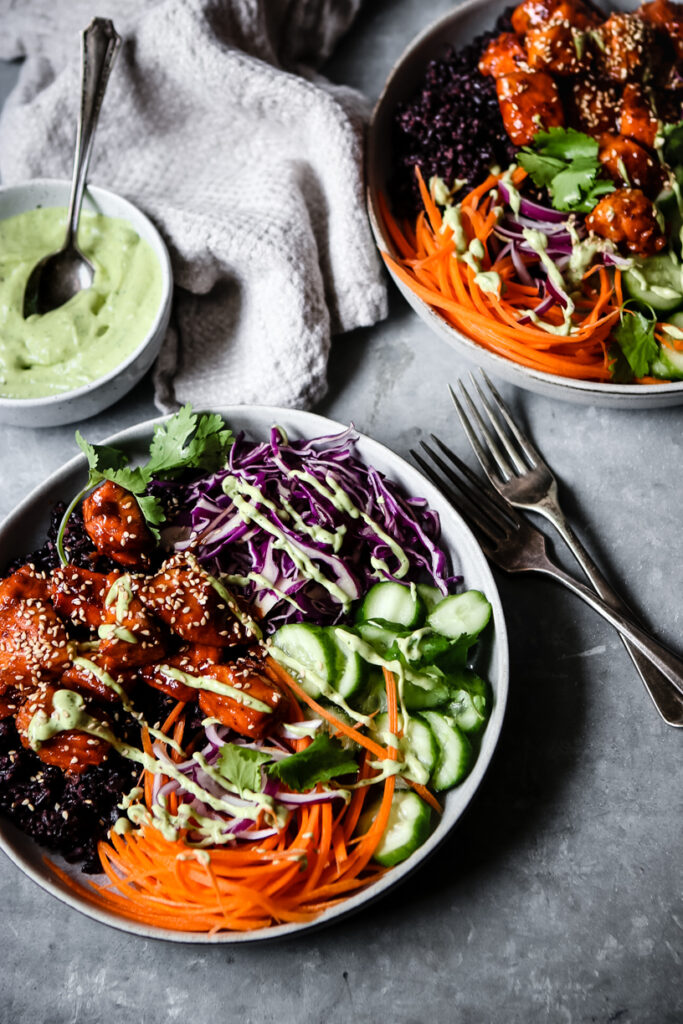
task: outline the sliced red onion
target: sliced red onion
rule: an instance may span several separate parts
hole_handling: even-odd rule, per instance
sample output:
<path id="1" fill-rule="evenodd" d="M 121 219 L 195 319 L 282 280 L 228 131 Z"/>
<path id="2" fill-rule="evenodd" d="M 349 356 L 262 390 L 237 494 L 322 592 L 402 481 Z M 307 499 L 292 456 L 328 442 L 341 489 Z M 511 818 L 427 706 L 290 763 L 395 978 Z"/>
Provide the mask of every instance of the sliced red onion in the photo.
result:
<path id="1" fill-rule="evenodd" d="M 345 799 L 345 794 L 341 791 L 313 792 L 297 794 L 280 790 L 274 795 L 278 802 L 287 807 L 291 807 L 328 802 L 335 799 Z"/>
<path id="2" fill-rule="evenodd" d="M 566 308 L 569 302 L 569 298 L 565 291 L 557 287 L 549 277 L 546 282 L 546 286 L 549 294 L 552 298 L 564 308 Z"/>
<path id="3" fill-rule="evenodd" d="M 556 304 L 556 300 L 553 295 L 548 295 L 533 311 L 537 316 L 541 316 L 547 312 Z M 525 325 L 532 322 L 531 316 L 525 316 L 517 322 L 521 325 Z"/>
<path id="4" fill-rule="evenodd" d="M 297 725 L 301 723 L 283 723 L 280 727 L 280 734 L 286 739 L 292 740 L 301 738 L 299 733 L 290 731 L 290 725 Z M 316 731 L 322 726 L 322 719 L 308 719 L 305 724 Z"/>
<path id="5" fill-rule="evenodd" d="M 278 830 L 274 828 L 267 828 L 253 831 L 246 829 L 242 832 L 235 835 L 236 839 L 252 841 L 255 840 L 260 841 L 278 834 Z"/>
<path id="6" fill-rule="evenodd" d="M 621 269 L 627 269 L 631 267 L 633 262 L 630 258 L 621 256 L 620 254 L 612 252 L 602 252 L 602 256 L 604 264 L 610 266 L 615 266 Z"/>
<path id="7" fill-rule="evenodd" d="M 537 221 L 545 221 L 553 223 L 557 223 L 566 220 L 566 214 L 541 205 L 522 196 L 520 203 L 520 213 Z M 496 186 L 505 202 L 510 204 L 510 193 L 505 183 L 501 179 Z"/>
<path id="8" fill-rule="evenodd" d="M 522 283 L 528 286 L 534 285 L 534 281 L 522 259 L 518 248 L 515 244 L 511 244 L 510 251 L 516 273 Z"/>

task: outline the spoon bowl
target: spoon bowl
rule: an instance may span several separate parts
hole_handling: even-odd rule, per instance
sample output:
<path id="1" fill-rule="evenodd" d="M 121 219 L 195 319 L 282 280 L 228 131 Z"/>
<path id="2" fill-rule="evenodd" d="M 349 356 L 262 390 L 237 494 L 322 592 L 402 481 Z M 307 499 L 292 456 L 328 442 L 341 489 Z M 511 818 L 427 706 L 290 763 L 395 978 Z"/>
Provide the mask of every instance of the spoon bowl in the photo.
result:
<path id="1" fill-rule="evenodd" d="M 24 318 L 34 314 L 42 315 L 64 304 L 80 291 L 91 286 L 94 278 L 94 267 L 75 245 L 44 257 L 34 268 L 27 282 L 24 299 Z"/>

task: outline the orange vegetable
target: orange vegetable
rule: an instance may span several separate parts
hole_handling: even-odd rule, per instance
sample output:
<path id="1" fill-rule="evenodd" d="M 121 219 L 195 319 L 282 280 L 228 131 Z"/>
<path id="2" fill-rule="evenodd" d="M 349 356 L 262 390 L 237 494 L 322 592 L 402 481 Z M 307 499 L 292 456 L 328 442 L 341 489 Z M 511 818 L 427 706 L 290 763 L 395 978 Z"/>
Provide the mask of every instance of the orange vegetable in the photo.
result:
<path id="1" fill-rule="evenodd" d="M 488 249 L 497 218 L 490 192 L 503 175 L 492 175 L 465 197 L 460 205 L 462 227 L 468 243 L 476 239 L 484 245 L 483 271 L 495 270 L 501 278 L 502 286 L 500 295 L 481 289 L 475 280 L 476 275 L 471 266 L 456 258 L 452 230 L 444 227 L 440 212 L 416 167 L 424 211 L 420 213 L 414 226 L 398 223 L 391 213 L 384 197 L 379 197 L 380 214 L 398 255 L 382 254 L 387 265 L 413 292 L 435 310 L 451 325 L 489 350 L 527 367 L 563 377 L 604 381 L 611 379 L 609 348 L 610 333 L 619 316 L 622 301 L 621 272 L 615 268 L 612 276 L 602 267 L 591 268 L 584 277 L 584 282 L 598 271 L 599 287 L 584 284 L 584 295 L 572 316 L 572 331 L 567 335 L 554 333 L 533 322 L 523 323 L 527 310 L 535 304 L 536 289 L 518 282 L 512 259 L 504 259 L 494 266 Z M 563 312 L 558 302 L 540 318 L 551 328 L 563 324 Z M 512 184 L 519 185 L 527 173 L 518 167 L 512 175 Z M 538 262 L 536 255 L 522 256 L 528 266 Z"/>

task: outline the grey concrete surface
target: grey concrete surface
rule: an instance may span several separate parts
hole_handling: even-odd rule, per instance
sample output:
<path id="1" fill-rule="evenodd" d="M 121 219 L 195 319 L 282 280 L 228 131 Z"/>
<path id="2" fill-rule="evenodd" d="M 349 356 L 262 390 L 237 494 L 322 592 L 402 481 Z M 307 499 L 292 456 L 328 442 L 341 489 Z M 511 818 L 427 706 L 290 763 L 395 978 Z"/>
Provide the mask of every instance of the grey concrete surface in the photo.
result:
<path id="1" fill-rule="evenodd" d="M 511 694 L 507 719 L 495 761 L 470 809 L 445 845 L 425 869 L 381 903 L 327 931 L 289 942 L 240 948 L 202 948 L 141 940 L 97 925 L 42 892 L 0 856 L 0 1024 L 168 1023 L 173 1021 L 322 1022 L 513 1024 L 548 1021 L 566 1024 L 681 1024 L 683 1017 L 682 783 L 683 735 L 660 722 L 615 632 L 574 598 L 547 581 L 500 577 L 499 582 L 511 638 Z M 629 413 L 557 403 L 502 386 L 503 391 L 561 477 L 567 512 L 599 560 L 657 632 L 680 650 L 683 600 L 681 525 L 683 455 L 681 410 Z M 435 429 L 468 456 L 451 414 L 444 384 L 468 368 L 427 330 L 394 290 L 388 322 L 335 340 L 330 369 L 330 393 L 317 411 L 348 421 L 405 455 L 417 437 Z M 371 0 L 331 64 L 329 75 L 376 96 L 393 61 L 424 23 L 447 8 L 447 1 Z M 0 428 L 0 515 L 5 515 L 35 484 L 74 453 L 72 428 L 43 431 Z M 153 413 L 150 384 L 144 381 L 128 399 L 85 425 L 87 436 L 96 439 Z M 15 69 L 0 68 L 0 89 L 8 90 Z"/>

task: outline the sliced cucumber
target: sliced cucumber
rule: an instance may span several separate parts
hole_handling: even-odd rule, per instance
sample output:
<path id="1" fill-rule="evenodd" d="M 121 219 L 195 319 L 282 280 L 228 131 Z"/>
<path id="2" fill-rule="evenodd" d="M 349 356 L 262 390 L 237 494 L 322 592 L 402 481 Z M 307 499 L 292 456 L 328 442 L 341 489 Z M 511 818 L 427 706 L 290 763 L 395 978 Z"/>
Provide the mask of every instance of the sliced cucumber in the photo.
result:
<path id="1" fill-rule="evenodd" d="M 282 626 L 273 636 L 271 653 L 273 657 L 295 671 L 303 687 L 309 695 L 315 697 L 321 694 L 325 687 L 333 684 L 338 670 L 338 650 L 330 635 L 324 628 L 303 623 L 293 623 Z"/>
<path id="2" fill-rule="evenodd" d="M 435 606 L 445 597 L 438 587 L 426 584 L 417 584 L 416 588 L 418 593 L 424 604 L 427 614 L 432 611 Z"/>
<path id="3" fill-rule="evenodd" d="M 464 732 L 475 734 L 481 731 L 489 718 L 492 702 L 490 685 L 471 670 L 464 669 L 455 676 L 450 678 L 453 688 L 447 707 L 448 714 L 454 719 L 456 723 Z"/>
<path id="4" fill-rule="evenodd" d="M 379 619 L 406 628 L 416 628 L 424 621 L 425 607 L 422 599 L 417 592 L 417 588 L 395 582 L 388 581 L 375 584 L 366 595 L 357 613 L 357 621 L 362 622 Z"/>
<path id="5" fill-rule="evenodd" d="M 355 695 L 352 704 L 355 710 L 368 715 L 378 711 L 386 711 L 387 706 L 386 691 L 386 685 L 381 671 L 374 666 L 370 668 L 368 680 L 365 687 L 359 694 Z"/>
<path id="6" fill-rule="evenodd" d="M 360 637 L 373 648 L 380 656 L 385 657 L 390 650 L 394 647 L 398 635 L 397 631 L 389 626 L 374 621 L 372 622 L 362 622 L 357 624 L 354 628 Z"/>
<path id="7" fill-rule="evenodd" d="M 662 313 L 672 312 L 683 304 L 683 266 L 674 253 L 667 251 L 636 262 L 634 266 L 622 273 L 623 288 L 631 298 L 649 305 L 655 310 Z"/>
<path id="8" fill-rule="evenodd" d="M 336 650 L 336 659 L 334 677 L 331 682 L 339 694 L 346 699 L 356 693 L 365 683 L 368 673 L 368 665 L 357 652 L 350 650 L 339 641 L 336 636 L 336 627 L 328 627 L 327 632 Z"/>
<path id="9" fill-rule="evenodd" d="M 652 363 L 650 368 L 652 375 L 660 379 L 667 380 L 679 380 L 683 379 L 683 352 L 661 344 L 659 350 L 659 355 Z M 674 316 L 671 319 L 675 326 L 683 326 L 682 324 L 676 325 Z M 676 317 L 680 317 L 683 321 L 681 314 L 675 314 Z"/>
<path id="10" fill-rule="evenodd" d="M 410 635 L 406 642 L 397 641 L 396 648 L 402 655 L 404 660 L 413 668 L 418 669 L 435 664 L 439 659 L 450 651 L 451 640 L 429 630 L 419 630 Z"/>
<path id="11" fill-rule="evenodd" d="M 390 867 L 403 861 L 426 841 L 430 832 L 430 808 L 415 792 L 404 790 L 399 790 L 394 793 L 387 825 L 373 856 L 376 861 L 383 866 Z M 358 834 L 364 834 L 369 830 L 377 815 L 381 801 L 377 800 L 359 817 Z"/>
<path id="12" fill-rule="evenodd" d="M 427 621 L 428 625 L 442 635 L 455 640 L 463 639 L 472 642 L 486 626 L 491 616 L 491 605 L 483 594 L 476 590 L 470 590 L 458 595 L 452 595 L 442 600 L 430 614 Z"/>
<path id="13" fill-rule="evenodd" d="M 445 705 L 449 698 L 451 690 L 447 679 L 439 669 L 434 667 L 415 674 L 412 681 L 406 679 L 403 684 L 403 701 L 407 710 L 414 711 L 439 707 Z"/>
<path id="14" fill-rule="evenodd" d="M 406 766 L 405 776 L 422 785 L 427 785 L 436 763 L 438 754 L 438 747 L 430 728 L 424 721 L 415 717 L 408 717 L 403 736 L 399 739 L 398 746 Z M 391 740 L 387 714 L 380 714 L 374 721 L 373 728 L 380 742 L 388 746 Z"/>
<path id="15" fill-rule="evenodd" d="M 461 731 L 453 718 L 440 712 L 427 710 L 422 712 L 422 717 L 430 727 L 438 745 L 439 751 L 436 765 L 431 778 L 431 785 L 437 791 L 448 789 L 462 781 L 469 773 L 473 760 L 473 748 L 465 733 Z"/>

